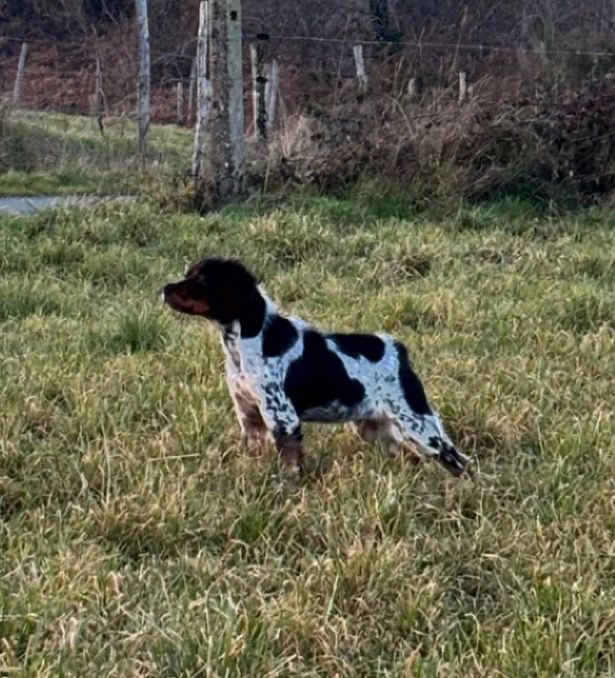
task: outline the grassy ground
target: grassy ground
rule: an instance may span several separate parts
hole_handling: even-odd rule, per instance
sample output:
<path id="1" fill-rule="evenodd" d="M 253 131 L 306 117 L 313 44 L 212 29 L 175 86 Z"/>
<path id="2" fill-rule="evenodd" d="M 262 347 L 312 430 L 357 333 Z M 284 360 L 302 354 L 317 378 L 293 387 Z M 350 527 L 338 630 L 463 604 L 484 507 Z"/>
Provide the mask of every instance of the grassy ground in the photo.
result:
<path id="1" fill-rule="evenodd" d="M 114 119 L 106 121 L 104 138 L 95 119 L 82 116 L 30 111 L 6 111 L 4 127 L 0 126 L 0 171 L 0 196 L 78 193 L 116 194 L 137 191 L 141 184 L 140 160 L 137 150 L 137 131 L 134 121 L 126 119 Z M 152 125 L 150 129 L 148 159 L 148 174 L 158 178 L 184 171 L 189 168 L 193 131 L 172 125 Z"/>
<path id="2" fill-rule="evenodd" d="M 461 210 L 449 217 L 416 216 L 395 202 L 304 198 L 287 203 L 261 202 L 208 216 L 163 214 L 144 204 L 0 221 L 1 403 L 0 438 L 0 674 L 70 676 L 610 676 L 615 674 L 615 421 L 613 413 L 615 386 L 615 220 L 606 212 L 588 211 L 561 218 L 540 215 L 518 203 Z M 387 330 L 406 341 L 433 400 L 461 448 L 472 455 L 481 471 L 475 483 L 453 480 L 435 462 L 416 469 L 400 459 L 384 459 L 341 427 L 308 429 L 309 469 L 298 492 L 279 484 L 273 454 L 256 460 L 243 453 L 224 381 L 219 340 L 206 324 L 174 317 L 161 303 L 157 292 L 164 282 L 177 277 L 191 258 L 212 253 L 239 256 L 260 272 L 270 292 L 288 309 L 333 329 Z"/>

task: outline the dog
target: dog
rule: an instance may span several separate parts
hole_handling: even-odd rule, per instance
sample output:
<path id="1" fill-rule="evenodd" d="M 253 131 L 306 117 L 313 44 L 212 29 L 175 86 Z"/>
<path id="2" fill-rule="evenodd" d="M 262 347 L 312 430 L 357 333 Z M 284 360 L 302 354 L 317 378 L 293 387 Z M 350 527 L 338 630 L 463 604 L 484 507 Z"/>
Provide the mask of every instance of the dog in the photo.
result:
<path id="1" fill-rule="evenodd" d="M 301 427 L 304 422 L 350 422 L 360 437 L 371 443 L 380 443 L 389 451 L 405 449 L 409 442 L 414 444 L 422 456 L 435 457 L 453 476 L 472 475 L 469 459 L 456 448 L 447 435 L 438 415 L 429 404 L 423 387 L 411 364 L 406 346 L 387 334 L 334 333 L 322 332 L 303 320 L 283 315 L 243 264 L 234 259 L 206 258 L 190 266 L 183 280 L 166 284 L 163 289 L 163 300 L 175 311 L 208 319 L 219 327 L 226 360 L 226 377 L 241 429 L 242 441 L 251 449 L 258 450 L 272 437 L 275 442 L 282 468 L 293 474 L 301 471 L 304 457 Z"/>

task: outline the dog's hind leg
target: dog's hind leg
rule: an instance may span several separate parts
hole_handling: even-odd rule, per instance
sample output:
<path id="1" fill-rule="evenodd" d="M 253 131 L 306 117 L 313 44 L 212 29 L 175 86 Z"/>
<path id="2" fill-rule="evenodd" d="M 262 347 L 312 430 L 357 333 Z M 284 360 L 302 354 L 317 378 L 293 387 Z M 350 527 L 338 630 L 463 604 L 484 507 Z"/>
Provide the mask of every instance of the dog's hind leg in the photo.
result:
<path id="1" fill-rule="evenodd" d="M 391 455 L 397 454 L 400 450 L 405 455 L 414 463 L 420 462 L 420 456 L 415 450 L 414 445 L 410 445 L 401 433 L 400 427 L 394 420 L 385 418 L 371 418 L 359 421 L 353 424 L 353 428 L 359 437 L 368 443 L 378 445 L 386 454 Z"/>
<path id="2" fill-rule="evenodd" d="M 285 474 L 293 476 L 300 474 L 303 469 L 304 454 L 301 429 L 298 427 L 292 431 L 287 433 L 282 430 L 278 429 L 274 431 L 274 437 L 281 467 Z"/>
<path id="3" fill-rule="evenodd" d="M 416 443 L 423 455 L 435 457 L 449 472 L 456 476 L 465 474 L 472 475 L 468 458 L 457 450 L 446 433 L 438 415 L 430 406 L 422 384 L 412 367 L 406 348 L 403 344 L 396 342 L 395 346 L 398 359 L 398 389 L 391 389 L 385 398 L 385 406 L 390 416 L 394 418 L 404 438 Z"/>
<path id="4" fill-rule="evenodd" d="M 466 474 L 471 477 L 473 475 L 470 465 L 470 460 L 456 448 L 444 430 L 443 426 L 437 413 L 433 412 L 426 414 L 418 415 L 404 411 L 399 411 L 396 417 L 397 422 L 404 438 L 415 443 L 423 455 L 434 457 L 452 474 L 457 477 Z"/>

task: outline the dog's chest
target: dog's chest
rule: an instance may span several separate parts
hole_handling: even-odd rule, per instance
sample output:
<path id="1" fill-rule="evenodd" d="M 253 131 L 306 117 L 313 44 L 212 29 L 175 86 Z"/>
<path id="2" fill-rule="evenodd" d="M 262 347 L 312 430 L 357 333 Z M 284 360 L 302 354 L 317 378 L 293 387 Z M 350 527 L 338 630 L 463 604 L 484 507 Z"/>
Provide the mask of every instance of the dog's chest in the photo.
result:
<path id="1" fill-rule="evenodd" d="M 250 379 L 245 370 L 240 349 L 238 336 L 232 333 L 226 333 L 223 338 L 223 343 L 226 361 L 226 376 L 229 389 L 234 396 L 238 397 L 247 404 L 258 405 L 259 398 L 253 387 Z"/>
<path id="2" fill-rule="evenodd" d="M 241 373 L 229 372 L 227 369 L 227 382 L 231 393 L 249 405 L 258 406 L 260 401 L 258 395 L 255 391 L 246 375 Z"/>

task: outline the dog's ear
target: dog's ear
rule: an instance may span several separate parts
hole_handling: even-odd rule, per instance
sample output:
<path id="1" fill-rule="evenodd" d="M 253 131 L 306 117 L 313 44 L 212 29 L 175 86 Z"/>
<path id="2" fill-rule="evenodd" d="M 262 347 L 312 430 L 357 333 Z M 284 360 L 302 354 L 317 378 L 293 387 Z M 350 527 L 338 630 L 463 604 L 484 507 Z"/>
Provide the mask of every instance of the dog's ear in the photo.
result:
<path id="1" fill-rule="evenodd" d="M 257 286 L 263 283 L 263 277 L 258 270 L 250 269 L 249 268 L 249 273 L 255 285 Z"/>
<path id="2" fill-rule="evenodd" d="M 257 282 L 257 276 L 254 271 L 247 268 L 240 260 L 236 259 L 229 259 L 228 262 L 233 266 L 234 270 L 234 274 L 238 274 L 242 276 L 246 281 L 250 281 L 253 283 Z"/>
<path id="3" fill-rule="evenodd" d="M 194 272 L 195 279 L 204 286 L 205 294 L 211 310 L 211 318 L 225 324 L 253 315 L 253 306 L 259 305 L 257 284 L 254 276 L 242 263 L 233 259 L 209 258 L 203 260 L 190 270 Z"/>
<path id="4" fill-rule="evenodd" d="M 225 286 L 232 289 L 235 296 L 240 298 L 246 301 L 252 299 L 258 292 L 258 282 L 257 278 L 251 271 L 247 269 L 243 263 L 235 259 L 228 259 L 226 263 L 223 276 Z"/>
<path id="5" fill-rule="evenodd" d="M 221 295 L 232 309 L 233 314 L 242 315 L 248 305 L 254 303 L 255 297 L 259 296 L 256 277 L 242 265 L 238 262 L 233 262 L 234 266 L 228 272 L 228 277 L 220 291 Z"/>

